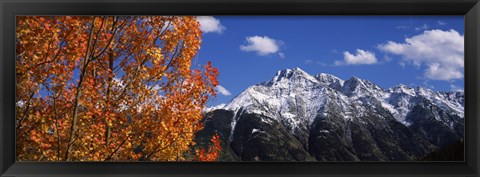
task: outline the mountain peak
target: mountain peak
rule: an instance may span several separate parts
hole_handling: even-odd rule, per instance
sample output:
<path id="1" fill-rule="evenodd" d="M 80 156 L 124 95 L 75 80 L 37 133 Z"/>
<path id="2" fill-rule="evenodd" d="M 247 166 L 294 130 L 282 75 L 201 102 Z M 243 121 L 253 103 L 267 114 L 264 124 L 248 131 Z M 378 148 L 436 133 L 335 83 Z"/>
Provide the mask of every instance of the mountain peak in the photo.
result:
<path id="1" fill-rule="evenodd" d="M 371 94 L 376 95 L 382 93 L 384 90 L 379 86 L 367 80 L 360 79 L 359 77 L 355 76 L 354 76 L 344 82 L 341 92 L 348 96 L 358 95 Z"/>
<path id="2" fill-rule="evenodd" d="M 364 82 L 362 81 L 365 81 L 356 76 L 354 76 L 349 79 L 345 81 L 345 85 L 346 84 L 350 85 L 350 87 L 355 86 L 355 87 L 359 86 L 364 85 Z"/>
<path id="3" fill-rule="evenodd" d="M 306 72 L 304 71 L 300 68 L 299 67 L 295 67 L 294 69 L 293 67 L 293 71 L 297 71 Z"/>
<path id="4" fill-rule="evenodd" d="M 324 73 L 320 73 L 314 76 L 316 77 L 316 78 L 320 80 L 324 79 L 328 79 L 326 78 L 330 79 L 341 80 L 341 79 L 331 74 Z"/>
<path id="5" fill-rule="evenodd" d="M 352 76 L 349 80 L 358 81 L 364 81 L 362 79 L 356 76 Z"/>
<path id="6" fill-rule="evenodd" d="M 290 69 L 285 69 L 277 71 L 276 75 L 275 75 L 271 81 L 271 83 L 276 82 L 278 82 L 284 79 L 291 80 L 289 79 L 296 78 L 304 78 L 308 80 L 316 82 L 316 79 L 312 76 L 307 73 L 301 69 L 297 67 L 296 68 Z"/>
<path id="7" fill-rule="evenodd" d="M 402 88 L 410 88 L 406 85 L 402 84 L 398 84 L 397 87 Z"/>
<path id="8" fill-rule="evenodd" d="M 402 84 L 398 84 L 400 85 L 397 85 L 389 89 L 388 88 L 389 92 L 406 93 L 412 95 L 414 95 L 415 89 L 406 85 Z"/>
<path id="9" fill-rule="evenodd" d="M 315 77 L 319 82 L 324 83 L 328 85 L 332 86 L 333 83 L 335 87 L 338 88 L 342 87 L 345 81 L 333 75 L 324 73 L 320 73 L 320 74 L 315 75 Z"/>

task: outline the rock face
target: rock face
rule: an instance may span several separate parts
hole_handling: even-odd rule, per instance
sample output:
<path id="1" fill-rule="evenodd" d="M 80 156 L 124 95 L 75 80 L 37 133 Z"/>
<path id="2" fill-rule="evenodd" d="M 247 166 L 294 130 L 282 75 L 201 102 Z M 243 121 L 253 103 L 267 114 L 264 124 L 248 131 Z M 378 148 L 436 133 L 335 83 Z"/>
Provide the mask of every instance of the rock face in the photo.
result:
<path id="1" fill-rule="evenodd" d="M 236 97 L 229 103 L 207 111 L 203 121 L 205 128 L 197 134 L 197 141 L 202 142 L 216 132 L 221 136 L 224 149 L 222 153 L 222 161 L 365 161 L 406 161 L 418 159 L 434 151 L 456 142 L 464 137 L 464 92 L 440 92 L 420 87 L 414 88 L 402 85 L 385 90 L 371 82 L 354 77 L 344 81 L 332 75 L 322 73 L 314 76 L 310 75 L 299 68 L 278 71 L 276 75 L 269 81 L 257 84 L 250 87 Z"/>

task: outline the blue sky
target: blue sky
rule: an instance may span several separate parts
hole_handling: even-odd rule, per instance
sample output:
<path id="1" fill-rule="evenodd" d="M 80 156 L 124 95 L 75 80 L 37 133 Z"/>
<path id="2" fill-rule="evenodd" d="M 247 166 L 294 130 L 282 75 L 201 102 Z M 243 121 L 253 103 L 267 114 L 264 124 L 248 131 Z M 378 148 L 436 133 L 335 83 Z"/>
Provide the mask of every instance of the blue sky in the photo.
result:
<path id="1" fill-rule="evenodd" d="M 441 91 L 462 90 L 464 86 L 463 69 L 463 48 L 464 20 L 463 16 L 214 16 L 198 17 L 203 31 L 203 44 L 197 56 L 198 64 L 202 64 L 209 60 L 219 69 L 219 78 L 220 85 L 217 97 L 209 102 L 208 107 L 228 102 L 249 86 L 271 79 L 278 70 L 298 67 L 313 75 L 320 73 L 327 73 L 335 75 L 345 80 L 355 76 L 371 81 L 386 89 L 401 83 L 412 87 L 421 86 Z"/>

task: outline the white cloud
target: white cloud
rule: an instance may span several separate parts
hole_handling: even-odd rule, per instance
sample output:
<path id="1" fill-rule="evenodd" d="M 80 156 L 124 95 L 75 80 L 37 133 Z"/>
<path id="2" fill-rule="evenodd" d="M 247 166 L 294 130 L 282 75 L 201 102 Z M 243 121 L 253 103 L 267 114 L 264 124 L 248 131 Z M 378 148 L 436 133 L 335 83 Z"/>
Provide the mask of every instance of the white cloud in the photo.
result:
<path id="1" fill-rule="evenodd" d="M 385 57 L 383 57 L 385 62 L 389 62 L 393 60 L 390 56 L 386 55 L 383 56 Z"/>
<path id="2" fill-rule="evenodd" d="M 424 72 L 424 77 L 433 80 L 446 80 L 459 79 L 463 78 L 464 60 L 464 36 L 453 30 L 445 31 L 436 29 L 425 31 L 421 34 L 408 38 L 406 38 L 404 43 L 400 43 L 389 41 L 385 44 L 381 44 L 377 47 L 384 52 L 402 56 L 402 60 L 401 63 L 410 63 L 418 67 L 424 66 L 428 68 Z"/>
<path id="3" fill-rule="evenodd" d="M 246 39 L 247 45 L 242 45 L 240 46 L 240 50 L 248 52 L 252 51 L 257 53 L 259 55 L 264 56 L 275 53 L 279 52 L 281 43 L 283 42 L 268 37 L 266 36 L 248 36 L 250 37 L 246 37 Z M 279 53 L 280 57 L 282 54 Z"/>
<path id="4" fill-rule="evenodd" d="M 227 90 L 227 89 L 220 85 L 219 85 L 214 88 L 221 94 L 225 96 L 227 96 L 231 95 L 231 92 Z"/>
<path id="5" fill-rule="evenodd" d="M 415 27 L 416 32 L 417 31 L 429 29 L 429 26 L 426 24 L 421 25 L 423 26 Z"/>
<path id="6" fill-rule="evenodd" d="M 361 49 L 357 49 L 355 54 L 349 53 L 351 52 L 345 51 L 343 52 L 344 58 L 344 60 L 342 61 L 335 61 L 335 65 L 349 65 L 368 64 L 373 64 L 377 63 L 377 58 L 376 58 L 374 53 L 369 51 L 366 51 Z"/>
<path id="7" fill-rule="evenodd" d="M 437 24 L 442 26 L 447 24 L 447 23 L 439 20 L 438 22 L 437 20 Z"/>
<path id="8" fill-rule="evenodd" d="M 310 64 L 314 62 L 311 60 L 306 60 L 305 59 L 304 64 Z"/>
<path id="9" fill-rule="evenodd" d="M 205 33 L 213 32 L 218 33 L 222 33 L 226 28 L 223 26 L 222 25 L 219 20 L 211 16 L 199 16 L 198 15 L 197 20 L 200 24 L 200 26 L 201 30 Z"/>
<path id="10" fill-rule="evenodd" d="M 285 54 L 283 52 L 279 52 L 278 54 L 280 58 L 285 58 Z"/>

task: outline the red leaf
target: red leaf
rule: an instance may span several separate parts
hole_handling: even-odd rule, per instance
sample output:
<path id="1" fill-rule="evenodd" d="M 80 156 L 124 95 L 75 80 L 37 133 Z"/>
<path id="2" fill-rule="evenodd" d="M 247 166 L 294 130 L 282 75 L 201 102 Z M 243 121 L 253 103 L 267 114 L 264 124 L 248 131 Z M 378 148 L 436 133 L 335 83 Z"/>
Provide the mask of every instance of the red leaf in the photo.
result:
<path id="1" fill-rule="evenodd" d="M 50 31 L 51 29 L 47 23 L 44 23 L 44 26 L 46 30 Z"/>
<path id="2" fill-rule="evenodd" d="M 109 40 L 110 38 L 111 40 L 112 34 L 106 34 L 106 38 Z"/>

